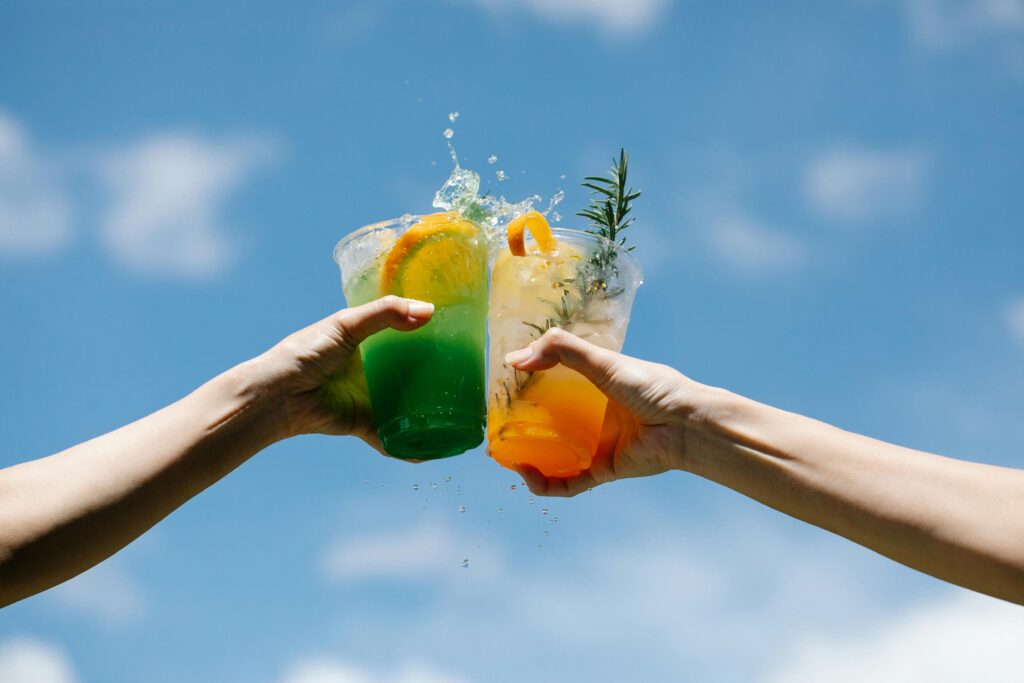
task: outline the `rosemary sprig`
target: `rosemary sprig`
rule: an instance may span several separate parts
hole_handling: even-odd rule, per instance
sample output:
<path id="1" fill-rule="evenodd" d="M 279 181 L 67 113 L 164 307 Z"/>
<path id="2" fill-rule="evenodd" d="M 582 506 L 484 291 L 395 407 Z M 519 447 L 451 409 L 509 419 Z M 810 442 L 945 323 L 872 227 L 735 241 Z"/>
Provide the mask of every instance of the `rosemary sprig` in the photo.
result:
<path id="1" fill-rule="evenodd" d="M 591 221 L 591 227 L 588 231 L 618 244 L 631 252 L 634 246 L 625 247 L 626 237 L 620 234 L 633 225 L 634 217 L 630 216 L 632 208 L 631 203 L 641 195 L 641 191 L 634 191 L 628 184 L 628 153 L 621 147 L 618 161 L 613 159 L 613 165 L 607 177 L 595 176 L 588 176 L 582 185 L 592 191 L 591 205 L 576 214 Z"/>

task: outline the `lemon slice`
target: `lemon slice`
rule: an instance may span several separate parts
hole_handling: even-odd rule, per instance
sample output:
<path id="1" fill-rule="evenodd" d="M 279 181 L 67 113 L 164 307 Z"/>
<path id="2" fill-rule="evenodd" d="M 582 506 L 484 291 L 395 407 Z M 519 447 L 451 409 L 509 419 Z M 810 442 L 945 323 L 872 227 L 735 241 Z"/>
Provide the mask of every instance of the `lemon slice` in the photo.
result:
<path id="1" fill-rule="evenodd" d="M 478 295 L 485 287 L 486 253 L 484 249 L 481 229 L 451 211 L 426 216 L 403 233 L 390 250 L 381 269 L 381 293 L 422 300 L 441 306 Z"/>
<path id="2" fill-rule="evenodd" d="M 510 252 L 516 256 L 525 256 L 525 229 L 529 229 L 540 250 L 545 253 L 552 253 L 557 248 L 557 243 L 552 234 L 551 229 L 545 217 L 537 211 L 530 211 L 511 221 L 508 226 L 508 241 Z"/>

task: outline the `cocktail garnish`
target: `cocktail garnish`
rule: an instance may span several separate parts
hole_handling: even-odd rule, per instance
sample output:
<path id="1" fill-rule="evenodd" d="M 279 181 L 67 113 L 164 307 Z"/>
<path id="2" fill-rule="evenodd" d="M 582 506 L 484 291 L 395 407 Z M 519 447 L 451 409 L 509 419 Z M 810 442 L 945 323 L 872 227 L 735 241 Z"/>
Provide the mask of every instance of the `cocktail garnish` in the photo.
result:
<path id="1" fill-rule="evenodd" d="M 483 238 L 480 229 L 454 212 L 442 212 L 425 216 L 417 223 L 404 232 L 391 248 L 381 269 L 381 295 L 392 294 L 427 301 L 441 306 L 470 293 L 462 290 L 476 286 L 482 276 L 479 270 L 479 259 L 473 255 L 480 247 L 473 241 Z"/>
<path id="2" fill-rule="evenodd" d="M 525 241 L 525 230 L 529 229 L 541 251 L 550 254 L 557 248 L 557 242 L 553 236 L 549 225 L 545 217 L 538 212 L 532 210 L 511 221 L 508 226 L 508 244 L 511 253 L 516 256 L 526 256 Z"/>

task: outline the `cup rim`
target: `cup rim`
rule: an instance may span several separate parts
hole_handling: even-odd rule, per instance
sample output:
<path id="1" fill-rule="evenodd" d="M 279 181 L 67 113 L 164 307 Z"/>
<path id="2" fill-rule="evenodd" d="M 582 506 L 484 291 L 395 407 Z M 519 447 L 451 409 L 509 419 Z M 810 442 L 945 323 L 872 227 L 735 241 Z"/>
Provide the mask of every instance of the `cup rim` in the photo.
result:
<path id="1" fill-rule="evenodd" d="M 594 243 L 611 245 L 617 254 L 617 258 L 625 258 L 629 265 L 637 274 L 638 283 L 642 283 L 643 268 L 638 259 L 628 250 L 620 244 L 607 238 L 584 229 L 561 227 L 551 227 L 551 231 L 554 236 L 562 235 L 567 237 L 588 240 Z M 498 241 L 501 245 L 507 241 L 507 234 L 502 233 Z"/>
<path id="2" fill-rule="evenodd" d="M 556 236 L 561 235 L 571 238 L 583 239 L 599 244 L 604 243 L 612 246 L 616 253 L 618 258 L 624 258 L 632 269 L 637 273 L 636 279 L 639 285 L 643 282 L 643 269 L 638 259 L 628 250 L 620 244 L 604 237 L 583 229 L 556 226 L 551 228 L 552 234 Z M 332 253 L 334 261 L 341 266 L 340 255 L 349 243 L 358 238 L 375 231 L 395 227 L 396 225 L 408 227 L 429 214 L 405 214 L 400 217 L 382 220 L 356 229 L 341 238 L 336 244 Z M 499 245 L 507 242 L 507 232 L 498 230 L 488 230 L 486 226 L 481 226 L 490 239 Z M 480 224 L 461 216 L 454 216 L 452 220 L 461 219 Z"/>

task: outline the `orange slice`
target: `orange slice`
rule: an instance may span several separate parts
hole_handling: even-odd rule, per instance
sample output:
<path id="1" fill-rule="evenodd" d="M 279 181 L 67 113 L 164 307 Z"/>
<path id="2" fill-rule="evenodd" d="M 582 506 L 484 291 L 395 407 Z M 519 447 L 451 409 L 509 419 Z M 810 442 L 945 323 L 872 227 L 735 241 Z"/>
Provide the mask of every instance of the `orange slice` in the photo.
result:
<path id="1" fill-rule="evenodd" d="M 452 303 L 457 300 L 475 296 L 485 289 L 486 253 L 481 230 L 452 211 L 427 215 L 403 233 L 391 248 L 381 268 L 381 294 L 392 294 L 426 301 L 440 306 Z"/>
<path id="2" fill-rule="evenodd" d="M 508 226 L 508 242 L 511 253 L 516 256 L 525 256 L 525 229 L 529 229 L 540 250 L 545 253 L 551 253 L 557 248 L 557 243 L 552 234 L 551 229 L 545 217 L 537 211 L 529 211 L 511 221 Z"/>

